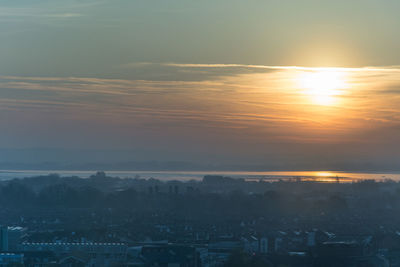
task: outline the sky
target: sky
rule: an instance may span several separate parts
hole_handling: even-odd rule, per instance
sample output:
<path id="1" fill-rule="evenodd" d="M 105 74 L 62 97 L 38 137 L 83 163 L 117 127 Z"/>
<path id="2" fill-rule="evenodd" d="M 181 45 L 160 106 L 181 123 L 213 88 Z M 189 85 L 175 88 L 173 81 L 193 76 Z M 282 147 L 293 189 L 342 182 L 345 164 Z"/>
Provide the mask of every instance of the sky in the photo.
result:
<path id="1" fill-rule="evenodd" d="M 90 164 L 146 161 L 163 162 L 185 162 L 198 164 L 198 168 L 292 169 L 353 170 L 400 170 L 400 36 L 398 32 L 400 25 L 400 2 L 396 0 L 339 0 L 335 1 L 313 0 L 186 1 L 176 0 L 62 0 L 0 0 L 0 168 L 11 168 L 25 163 L 70 166 Z"/>

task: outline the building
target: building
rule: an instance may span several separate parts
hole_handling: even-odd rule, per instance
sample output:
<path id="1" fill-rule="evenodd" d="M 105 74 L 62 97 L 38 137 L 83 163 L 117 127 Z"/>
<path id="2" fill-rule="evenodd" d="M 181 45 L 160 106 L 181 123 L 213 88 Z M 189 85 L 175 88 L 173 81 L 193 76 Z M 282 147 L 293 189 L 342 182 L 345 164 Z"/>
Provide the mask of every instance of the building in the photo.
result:
<path id="1" fill-rule="evenodd" d="M 8 250 L 11 251 L 15 251 L 19 250 L 19 248 L 22 242 L 21 242 L 24 237 L 25 237 L 27 229 L 22 227 L 16 226 L 12 226 L 14 227 L 8 227 L 7 231 L 8 239 Z"/>
<path id="2" fill-rule="evenodd" d="M 369 261 L 371 257 L 374 253 L 372 247 L 372 236 L 341 236 L 339 237 L 335 237 L 319 245 L 316 250 L 316 257 L 315 261 L 318 266 L 344 266 L 345 262 L 350 267 L 350 263 L 356 266 L 362 266 L 357 264 L 361 262 Z M 361 265 L 364 266 L 371 266 L 369 265 Z"/>
<path id="3" fill-rule="evenodd" d="M 3 226 L 1 227 L 0 228 L 0 251 L 18 251 L 21 243 L 22 238 L 25 236 L 26 232 L 26 228 L 15 226 L 11 227 Z"/>
<path id="4" fill-rule="evenodd" d="M 249 235 L 251 236 L 243 237 L 242 236 L 243 247 L 245 251 L 251 254 L 259 254 L 257 253 L 266 254 L 268 253 L 268 238 L 266 237 L 259 237 L 259 238 Z"/>
<path id="5" fill-rule="evenodd" d="M 8 245 L 8 227 L 6 227 L 2 226 L 1 228 L 0 226 L 0 251 L 7 251 L 9 250 Z"/>
<path id="6" fill-rule="evenodd" d="M 266 254 L 268 253 L 268 238 L 264 237 L 263 237 L 259 239 L 259 253 Z"/>
<path id="7" fill-rule="evenodd" d="M 60 243 L 30 243 L 24 242 L 21 246 L 22 252 L 26 251 L 30 252 L 37 251 L 48 251 L 52 252 L 59 258 L 65 258 L 65 261 L 76 260 L 77 256 L 74 254 L 79 253 L 79 259 L 86 258 L 84 259 L 90 261 L 91 265 L 102 266 L 109 266 L 115 264 L 122 263 L 126 261 L 127 253 L 127 246 L 123 243 Z"/>
<path id="8" fill-rule="evenodd" d="M 21 264 L 21 265 L 25 262 L 23 261 L 24 257 L 23 254 L 7 253 L 0 253 L 0 266 L 8 266 L 11 264 Z"/>
<path id="9" fill-rule="evenodd" d="M 24 258 L 24 265 L 27 266 L 47 266 L 52 264 L 56 264 L 58 260 L 54 253 L 49 251 L 25 251 L 23 252 Z"/>
<path id="10" fill-rule="evenodd" d="M 215 241 L 208 244 L 208 258 L 209 266 L 223 266 L 223 265 L 229 258 L 231 254 L 235 251 L 236 251 L 244 249 L 243 245 L 244 245 L 242 241 L 241 240 L 237 240 L 234 238 L 222 238 L 219 240 Z"/>
<path id="11" fill-rule="evenodd" d="M 144 260 L 145 266 L 165 266 L 188 267 L 196 267 L 201 266 L 200 258 L 199 257 L 198 252 L 195 247 L 180 245 L 161 244 L 159 245 L 147 245 L 142 247 L 141 255 Z"/>

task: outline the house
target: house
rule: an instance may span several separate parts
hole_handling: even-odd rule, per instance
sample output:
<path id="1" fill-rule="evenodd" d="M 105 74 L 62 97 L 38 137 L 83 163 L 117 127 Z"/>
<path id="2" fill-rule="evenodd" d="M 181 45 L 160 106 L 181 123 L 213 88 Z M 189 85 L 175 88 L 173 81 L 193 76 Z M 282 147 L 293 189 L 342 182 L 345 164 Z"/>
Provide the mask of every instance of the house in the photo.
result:
<path id="1" fill-rule="evenodd" d="M 22 265 L 24 263 L 23 260 L 24 255 L 23 254 L 7 253 L 0 253 L 0 266 L 9 266 L 12 264 L 20 264 Z"/>
<path id="2" fill-rule="evenodd" d="M 190 246 L 176 245 L 172 245 L 168 244 L 166 245 L 161 244 L 159 245 L 149 245 L 143 246 L 141 254 L 146 266 L 160 266 L 192 267 L 196 267 L 201 266 L 198 254 L 195 248 Z"/>

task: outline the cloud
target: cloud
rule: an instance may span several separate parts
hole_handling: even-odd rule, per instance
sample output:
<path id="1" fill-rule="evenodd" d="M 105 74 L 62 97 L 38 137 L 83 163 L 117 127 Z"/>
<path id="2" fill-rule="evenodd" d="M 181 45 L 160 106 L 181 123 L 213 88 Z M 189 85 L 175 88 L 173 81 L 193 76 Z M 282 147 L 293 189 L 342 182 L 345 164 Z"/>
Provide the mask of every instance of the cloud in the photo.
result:
<path id="1" fill-rule="evenodd" d="M 345 144 L 387 147 L 390 151 L 396 147 L 393 140 L 399 135 L 400 115 L 400 91 L 397 95 L 395 90 L 400 84 L 400 74 L 396 68 L 380 68 L 375 71 L 349 71 L 349 87 L 338 99 L 338 103 L 331 106 L 317 106 L 295 84 L 297 75 L 310 71 L 310 68 L 304 69 L 283 68 L 265 72 L 249 72 L 239 68 L 236 72 L 213 77 L 209 75 L 208 80 L 171 80 L 167 81 L 66 77 L 34 77 L 0 76 L 0 123 L 12 132 L 28 126 L 33 130 L 41 131 L 40 137 L 68 139 L 73 130 L 85 136 L 93 136 L 91 142 L 99 145 L 110 142 L 125 143 L 145 144 L 153 148 L 160 142 L 164 146 L 179 146 L 183 143 L 193 146 L 226 146 L 220 150 L 233 151 L 235 146 L 241 147 L 238 152 L 259 154 L 273 145 L 278 148 L 280 144 L 308 144 L 312 145 Z M 69 129 L 62 132 L 56 130 L 47 133 L 44 129 L 65 129 L 67 124 Z M 225 64 L 217 64 L 217 68 L 226 69 Z M 283 145 L 282 149 L 290 150 L 289 145 Z M 102 129 L 108 134 L 99 134 Z M 168 68 L 181 68 L 173 65 Z M 207 64 L 204 68 L 212 70 Z M 251 147 L 254 152 L 246 151 Z M 16 126 L 11 121 L 19 122 Z"/>
<path id="2" fill-rule="evenodd" d="M 49 10 L 45 9 L 35 8 L 4 8 L 0 7 L 0 18 L 34 18 L 47 18 L 62 19 L 80 17 L 84 15 L 80 13 L 60 12 L 49 13 Z"/>
<path id="3" fill-rule="evenodd" d="M 295 70 L 306 71 L 329 70 L 335 70 L 353 72 L 400 72 L 400 66 L 389 66 L 379 67 L 371 66 L 355 68 L 345 67 L 314 67 L 292 66 L 277 66 L 265 65 L 243 64 L 212 64 L 186 63 L 164 62 L 134 62 L 132 63 L 124 64 L 120 67 L 130 68 L 128 67 L 142 67 L 156 65 L 169 67 L 186 68 L 245 68 L 254 69 L 277 70 Z"/>
<path id="4" fill-rule="evenodd" d="M 53 14 L 45 14 L 39 15 L 43 17 L 54 18 L 72 18 L 79 17 L 83 16 L 83 14 L 77 13 L 57 13 Z"/>
<path id="5" fill-rule="evenodd" d="M 388 77 L 388 75 L 397 75 L 400 71 L 400 66 L 376 66 L 352 68 L 336 67 L 330 67 L 320 68 L 314 67 L 292 66 L 255 65 L 253 64 L 204 64 L 165 62 L 131 62 L 133 63 L 122 64 L 114 67 L 115 71 L 118 70 L 118 73 L 124 73 L 123 77 L 143 77 L 147 79 L 158 80 L 178 80 L 195 81 L 216 80 L 225 77 L 231 77 L 239 75 L 255 74 L 260 73 L 270 73 L 274 72 L 278 75 L 292 72 L 294 73 L 323 71 L 336 71 L 349 74 L 354 78 L 359 78 L 361 82 L 369 82 L 374 79 L 381 81 L 382 77 Z"/>

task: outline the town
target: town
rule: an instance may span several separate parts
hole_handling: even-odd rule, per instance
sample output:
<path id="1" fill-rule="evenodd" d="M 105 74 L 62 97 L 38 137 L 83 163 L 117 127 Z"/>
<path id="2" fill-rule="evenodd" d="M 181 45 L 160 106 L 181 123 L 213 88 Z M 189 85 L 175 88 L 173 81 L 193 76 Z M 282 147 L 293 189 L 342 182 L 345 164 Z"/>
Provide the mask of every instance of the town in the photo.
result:
<path id="1" fill-rule="evenodd" d="M 217 176 L 205 176 L 202 181 L 161 181 L 152 179 L 108 177 L 104 172 L 99 172 L 87 179 L 52 175 L 2 181 L 0 185 L 1 254 L 0 264 L 6 266 L 206 266 L 400 266 L 400 184 L 390 180 L 379 182 L 372 180 L 345 182 L 339 180 L 332 182 L 311 181 L 300 177 L 288 180 L 258 181 Z"/>

